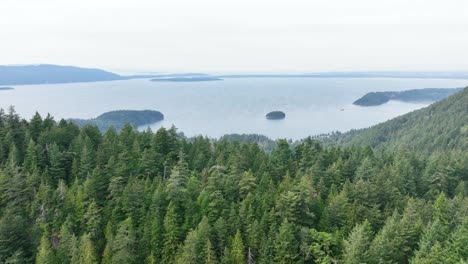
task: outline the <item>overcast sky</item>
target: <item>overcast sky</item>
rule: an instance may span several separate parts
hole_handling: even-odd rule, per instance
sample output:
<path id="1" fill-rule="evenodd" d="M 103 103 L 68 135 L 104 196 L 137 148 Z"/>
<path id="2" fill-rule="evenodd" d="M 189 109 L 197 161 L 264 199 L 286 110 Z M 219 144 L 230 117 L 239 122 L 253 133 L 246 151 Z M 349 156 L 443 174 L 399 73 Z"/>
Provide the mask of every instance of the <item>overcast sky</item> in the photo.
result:
<path id="1" fill-rule="evenodd" d="M 468 70 L 468 0 L 281 0 L 105 0 L 0 0 L 0 64 L 20 64 L 47 63 L 102 68 L 111 70 L 237 72 L 301 72 L 367 70 Z"/>

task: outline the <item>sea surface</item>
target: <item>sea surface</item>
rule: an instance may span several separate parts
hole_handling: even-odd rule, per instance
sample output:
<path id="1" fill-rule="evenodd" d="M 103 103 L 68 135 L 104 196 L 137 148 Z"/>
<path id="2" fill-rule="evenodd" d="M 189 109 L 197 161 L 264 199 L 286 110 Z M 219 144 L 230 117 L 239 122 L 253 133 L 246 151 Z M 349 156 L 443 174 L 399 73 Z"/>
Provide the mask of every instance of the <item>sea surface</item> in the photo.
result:
<path id="1" fill-rule="evenodd" d="M 13 86 L 16 90 L 0 91 L 0 108 L 6 109 L 12 104 L 21 116 L 28 119 L 37 111 L 42 115 L 49 113 L 57 120 L 61 118 L 92 118 L 111 110 L 140 110 L 149 109 L 161 111 L 165 116 L 165 120 L 151 125 L 151 129 L 156 130 L 162 126 L 167 127 L 174 125 L 187 136 L 202 135 L 212 137 L 219 137 L 225 134 L 236 133 L 251 133 L 262 134 L 275 139 L 279 138 L 298 139 L 317 134 L 368 127 L 426 106 L 430 103 L 407 103 L 391 101 L 384 105 L 373 107 L 352 106 L 352 102 L 370 91 L 394 91 L 423 88 L 447 88 L 464 87 L 468 85 L 468 80 L 431 79 L 363 78 L 234 78 L 221 81 L 201 82 L 152 82 L 147 79 L 86 83 Z M 285 111 L 286 116 L 285 120 L 266 120 L 264 115 L 273 110 Z"/>

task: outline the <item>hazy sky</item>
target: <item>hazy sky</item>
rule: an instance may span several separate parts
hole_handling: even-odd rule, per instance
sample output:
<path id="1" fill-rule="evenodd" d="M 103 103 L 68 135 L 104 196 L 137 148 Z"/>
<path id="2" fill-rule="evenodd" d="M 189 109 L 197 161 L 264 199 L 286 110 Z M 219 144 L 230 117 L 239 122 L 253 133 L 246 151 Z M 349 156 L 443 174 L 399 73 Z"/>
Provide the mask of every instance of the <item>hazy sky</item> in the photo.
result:
<path id="1" fill-rule="evenodd" d="M 113 70 L 242 72 L 303 72 L 357 70 L 468 70 L 468 0 L 286 0 L 280 1 L 270 0 L 27 0 L 0 0 L 0 64 L 19 64 L 46 63 L 95 67 Z"/>

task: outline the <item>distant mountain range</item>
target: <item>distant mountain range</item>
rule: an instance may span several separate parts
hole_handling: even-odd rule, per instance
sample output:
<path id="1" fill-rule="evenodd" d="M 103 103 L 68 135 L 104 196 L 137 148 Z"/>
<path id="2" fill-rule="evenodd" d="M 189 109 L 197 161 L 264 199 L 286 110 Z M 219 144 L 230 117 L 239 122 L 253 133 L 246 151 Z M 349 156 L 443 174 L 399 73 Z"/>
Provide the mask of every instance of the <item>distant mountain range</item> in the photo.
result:
<path id="1" fill-rule="evenodd" d="M 10 87 L 0 87 L 0 91 L 10 90 L 14 90 L 14 88 Z"/>
<path id="2" fill-rule="evenodd" d="M 64 66 L 44 64 L 39 64 L 37 65 L 3 66 L 0 66 L 0 85 L 18 85 L 41 84 L 71 83 L 82 82 L 110 81 L 131 79 L 136 78 L 150 78 L 154 75 L 141 75 L 123 76 L 103 70 L 91 68 L 83 68 L 71 66 Z"/>
<path id="3" fill-rule="evenodd" d="M 242 74 L 220 75 L 216 75 L 216 77 L 223 78 L 405 78 L 428 79 L 468 79 L 468 72 L 449 72 L 435 71 L 431 72 L 415 71 L 369 71 L 367 72 L 363 71 L 361 72 L 322 72 L 316 73 L 294 74 Z"/>
<path id="4" fill-rule="evenodd" d="M 83 68 L 72 66 L 65 66 L 46 64 L 38 64 L 36 65 L 12 65 L 0 66 L 0 85 L 17 85 L 40 84 L 74 83 L 79 82 L 89 82 L 106 81 L 123 80 L 139 78 L 153 78 L 170 80 L 175 81 L 197 81 L 218 80 L 226 78 L 422 78 L 459 79 L 468 79 L 468 72 L 398 72 L 394 71 L 390 72 L 330 72 L 317 73 L 295 74 L 236 74 L 214 75 L 203 73 L 181 73 L 125 76 L 99 69 L 89 68 Z"/>

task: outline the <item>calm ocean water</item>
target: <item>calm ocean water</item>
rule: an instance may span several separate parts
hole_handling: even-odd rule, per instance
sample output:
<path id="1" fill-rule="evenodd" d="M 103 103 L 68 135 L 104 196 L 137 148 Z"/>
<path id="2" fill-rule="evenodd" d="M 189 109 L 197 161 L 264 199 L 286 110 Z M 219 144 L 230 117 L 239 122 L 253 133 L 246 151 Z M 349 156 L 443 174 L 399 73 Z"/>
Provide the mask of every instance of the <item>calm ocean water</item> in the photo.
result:
<path id="1" fill-rule="evenodd" d="M 364 108 L 352 105 L 352 102 L 368 92 L 375 91 L 392 91 L 422 88 L 446 88 L 463 87 L 468 85 L 468 80 L 423 79 L 341 78 L 320 79 L 308 78 L 241 78 L 210 82 L 189 82 L 185 83 L 151 82 L 145 79 L 105 82 L 65 84 L 14 86 L 14 91 L 0 91 L 0 107 L 4 109 L 13 104 L 20 115 L 28 119 L 37 111 L 44 115 L 50 112 L 56 119 L 63 118 L 93 118 L 106 111 L 132 109 L 136 110 L 151 109 L 161 111 L 165 116 L 165 120 L 151 125 L 152 129 L 174 125 L 188 136 L 201 135 L 216 137 L 229 133 L 254 133 L 263 134 L 272 138 L 288 138 L 297 139 L 316 134 L 334 131 L 346 131 L 350 129 L 367 127 L 428 105 L 396 102 L 390 102 L 381 106 Z M 285 120 L 265 120 L 265 114 L 274 110 L 280 110 L 285 112 L 287 116 Z"/>

